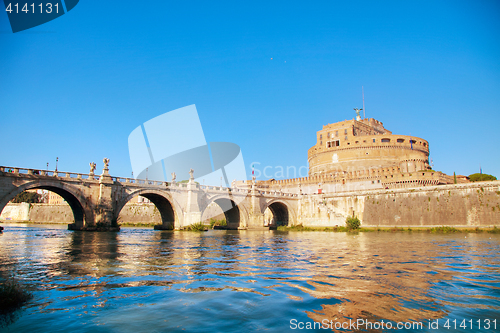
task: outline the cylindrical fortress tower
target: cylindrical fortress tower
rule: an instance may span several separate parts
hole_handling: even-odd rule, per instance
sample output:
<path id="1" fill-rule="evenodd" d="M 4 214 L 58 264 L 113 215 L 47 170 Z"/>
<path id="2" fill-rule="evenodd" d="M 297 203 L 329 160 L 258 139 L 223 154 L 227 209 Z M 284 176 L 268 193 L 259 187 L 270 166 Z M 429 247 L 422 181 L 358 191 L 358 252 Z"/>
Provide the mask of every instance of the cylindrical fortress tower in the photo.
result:
<path id="1" fill-rule="evenodd" d="M 358 118 L 323 126 L 323 129 L 317 132 L 317 144 L 308 150 L 309 176 L 364 171 L 364 173 L 381 168 L 390 168 L 396 172 L 413 172 L 430 169 L 429 162 L 429 143 L 425 140 L 414 136 L 396 135 L 385 129 L 380 121 L 373 119 L 362 119 Z"/>

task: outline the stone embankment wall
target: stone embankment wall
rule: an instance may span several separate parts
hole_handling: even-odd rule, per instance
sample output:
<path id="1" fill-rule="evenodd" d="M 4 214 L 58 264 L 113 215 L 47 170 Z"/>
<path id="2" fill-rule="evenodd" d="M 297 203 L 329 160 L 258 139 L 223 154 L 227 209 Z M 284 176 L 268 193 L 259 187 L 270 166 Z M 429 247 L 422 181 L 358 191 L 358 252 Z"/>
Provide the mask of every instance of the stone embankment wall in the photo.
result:
<path id="1" fill-rule="evenodd" d="M 0 220 L 24 221 L 58 223 L 71 223 L 74 221 L 73 214 L 69 205 L 65 204 L 56 205 L 19 203 L 19 204 L 10 203 L 3 209 Z M 161 217 L 159 212 L 152 203 L 130 203 L 125 205 L 120 214 L 118 223 L 150 223 L 161 224 Z"/>
<path id="2" fill-rule="evenodd" d="M 363 224 L 377 226 L 439 226 L 443 225 L 468 227 L 500 225 L 500 184 L 478 183 L 473 186 L 462 186 L 458 185 L 438 186 L 427 188 L 410 189 L 403 192 L 385 193 L 374 195 L 367 195 L 364 199 Z"/>
<path id="3" fill-rule="evenodd" d="M 458 227 L 495 226 L 500 226 L 500 181 L 466 184 L 431 186 L 427 186 L 410 189 L 377 190 L 346 193 L 341 194 L 315 195 L 305 196 L 300 202 L 298 223 L 309 226 L 344 226 L 346 217 L 354 214 L 360 218 L 363 227 L 391 227 L 395 226 L 404 227 L 410 226 L 415 227 L 452 226 Z"/>
<path id="4" fill-rule="evenodd" d="M 26 203 L 10 203 L 3 209 L 0 216 L 0 220 L 10 220 L 25 221 L 29 220 L 30 204 Z"/>
<path id="5" fill-rule="evenodd" d="M 35 222 L 71 223 L 74 221 L 73 214 L 72 210 L 68 204 L 31 204 L 29 214 L 29 220 Z"/>
<path id="6" fill-rule="evenodd" d="M 162 224 L 160 213 L 153 203 L 130 203 L 125 205 L 121 211 L 119 216 L 118 223 L 147 223 Z"/>

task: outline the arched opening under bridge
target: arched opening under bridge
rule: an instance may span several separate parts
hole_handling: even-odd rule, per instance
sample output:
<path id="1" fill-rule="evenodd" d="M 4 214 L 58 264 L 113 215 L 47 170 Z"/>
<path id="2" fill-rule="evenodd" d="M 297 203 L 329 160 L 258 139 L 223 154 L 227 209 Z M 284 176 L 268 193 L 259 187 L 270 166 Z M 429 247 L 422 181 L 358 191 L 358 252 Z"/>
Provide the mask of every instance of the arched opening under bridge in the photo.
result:
<path id="1" fill-rule="evenodd" d="M 211 217 L 215 219 L 220 219 L 223 215 L 226 221 L 228 229 L 237 229 L 240 225 L 240 210 L 233 200 L 225 198 L 220 198 L 215 200 L 209 205 L 205 209 L 202 216 L 202 221 L 204 217 L 207 221 L 211 219 L 206 216 L 209 216 L 208 211 L 218 212 L 218 215 Z M 213 202 L 219 207 L 213 207 Z"/>
<path id="2" fill-rule="evenodd" d="M 153 226 L 159 229 L 175 229 L 176 215 L 171 201 L 163 195 L 157 193 L 139 192 L 131 195 L 124 200 L 118 208 L 115 214 L 118 225 L 133 226 Z"/>
<path id="3" fill-rule="evenodd" d="M 272 202 L 266 209 L 264 213 L 264 225 L 272 228 L 280 226 L 289 226 L 289 214 L 288 207 L 284 204 L 280 202 Z"/>
<path id="4" fill-rule="evenodd" d="M 0 219 L 4 221 L 27 221 L 38 222 L 74 224 L 82 228 L 85 224 L 85 211 L 80 200 L 76 196 L 68 190 L 63 188 L 36 183 L 20 187 L 5 197 L 0 202 Z"/>

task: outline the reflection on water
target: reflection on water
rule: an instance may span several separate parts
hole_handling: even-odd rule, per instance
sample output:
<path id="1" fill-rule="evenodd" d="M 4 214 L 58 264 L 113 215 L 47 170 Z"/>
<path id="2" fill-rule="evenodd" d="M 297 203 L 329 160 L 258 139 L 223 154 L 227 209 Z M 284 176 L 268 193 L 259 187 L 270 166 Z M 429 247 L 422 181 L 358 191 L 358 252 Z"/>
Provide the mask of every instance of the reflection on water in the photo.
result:
<path id="1" fill-rule="evenodd" d="M 11 225 L 0 236 L 0 277 L 13 276 L 34 291 L 34 299 L 17 314 L 15 323 L 0 329 L 7 332 L 60 331 L 104 332 L 209 331 L 225 332 L 266 330 L 274 332 L 293 331 L 290 321 L 309 323 L 328 321 L 341 322 L 360 318 L 372 321 L 404 322 L 455 319 L 494 319 L 500 317 L 500 280 L 499 235 L 479 234 L 442 235 L 374 232 L 357 234 L 311 232 L 243 231 L 175 232 L 125 228 L 119 233 L 72 232 L 57 226 Z"/>

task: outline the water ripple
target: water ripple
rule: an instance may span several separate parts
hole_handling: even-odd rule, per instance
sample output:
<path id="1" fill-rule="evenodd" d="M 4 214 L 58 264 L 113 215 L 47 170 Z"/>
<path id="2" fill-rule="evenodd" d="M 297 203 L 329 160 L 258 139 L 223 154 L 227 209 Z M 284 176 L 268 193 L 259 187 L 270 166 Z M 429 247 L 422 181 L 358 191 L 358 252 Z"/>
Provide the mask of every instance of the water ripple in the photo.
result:
<path id="1" fill-rule="evenodd" d="M 258 231 L 161 232 L 145 229 L 124 228 L 120 233 L 92 233 L 72 232 L 57 226 L 5 225 L 4 234 L 0 235 L 0 278 L 14 277 L 34 292 L 35 297 L 19 314 L 15 322 L 0 329 L 9 332 L 53 331 L 114 332 L 214 331 L 223 332 L 265 330 L 275 332 L 290 331 L 290 319 L 305 322 L 343 322 L 353 318 L 398 322 L 456 318 L 471 320 L 500 318 L 500 279 L 499 236 L 477 234 L 465 235 L 362 233 L 356 236 L 343 233 Z"/>

